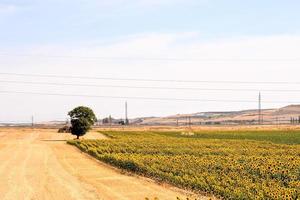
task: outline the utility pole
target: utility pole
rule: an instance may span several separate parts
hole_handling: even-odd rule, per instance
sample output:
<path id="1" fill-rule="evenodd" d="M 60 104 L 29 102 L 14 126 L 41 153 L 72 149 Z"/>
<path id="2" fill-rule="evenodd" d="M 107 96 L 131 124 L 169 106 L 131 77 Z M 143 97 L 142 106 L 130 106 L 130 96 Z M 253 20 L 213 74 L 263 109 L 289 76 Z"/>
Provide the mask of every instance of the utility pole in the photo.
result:
<path id="1" fill-rule="evenodd" d="M 125 125 L 129 125 L 128 113 L 128 109 L 127 100 L 125 103 Z"/>
<path id="2" fill-rule="evenodd" d="M 188 125 L 188 116 L 185 117 L 185 123 L 187 127 Z"/>
<path id="3" fill-rule="evenodd" d="M 32 116 L 31 119 L 31 124 L 33 128 L 34 125 L 34 116 Z"/>
<path id="4" fill-rule="evenodd" d="M 109 122 L 110 128 L 112 125 L 112 118 L 110 114 L 109 116 Z"/>
<path id="5" fill-rule="evenodd" d="M 258 110 L 258 124 L 261 125 L 262 123 L 262 118 L 261 114 L 262 116 L 261 107 L 261 94 L 259 91 L 259 95 Z"/>

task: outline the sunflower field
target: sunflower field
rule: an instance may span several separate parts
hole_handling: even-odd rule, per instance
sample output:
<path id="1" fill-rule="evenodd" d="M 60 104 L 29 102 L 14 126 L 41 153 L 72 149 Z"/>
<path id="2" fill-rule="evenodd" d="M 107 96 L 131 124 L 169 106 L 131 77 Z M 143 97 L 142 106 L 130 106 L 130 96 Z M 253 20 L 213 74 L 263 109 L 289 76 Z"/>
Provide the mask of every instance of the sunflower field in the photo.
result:
<path id="1" fill-rule="evenodd" d="M 181 132 L 119 131 L 107 131 L 102 133 L 110 137 L 108 140 L 94 140 L 68 141 L 69 144 L 74 145 L 83 151 L 102 161 L 117 167 L 123 169 L 183 188 L 197 193 L 206 194 L 210 194 L 223 199 L 300 199 L 300 132 L 294 131 L 283 132 L 269 131 L 255 131 L 247 132 L 243 131 L 221 132 L 196 132 L 192 134 L 185 134 Z"/>

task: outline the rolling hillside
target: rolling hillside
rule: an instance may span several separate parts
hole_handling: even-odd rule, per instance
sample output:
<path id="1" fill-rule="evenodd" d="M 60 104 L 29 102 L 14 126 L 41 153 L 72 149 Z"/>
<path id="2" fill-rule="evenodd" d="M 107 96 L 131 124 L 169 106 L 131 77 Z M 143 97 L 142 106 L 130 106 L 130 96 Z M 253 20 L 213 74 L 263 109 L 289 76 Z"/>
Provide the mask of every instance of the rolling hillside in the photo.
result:
<path id="1" fill-rule="evenodd" d="M 163 117 L 156 117 L 140 118 L 132 120 L 132 123 L 142 125 L 176 125 L 177 123 L 180 125 L 189 124 L 189 120 L 193 124 L 226 124 L 253 124 L 257 123 L 258 119 L 258 110 L 244 110 L 242 111 L 220 112 L 201 112 L 190 114 L 180 114 L 171 116 Z M 291 123 L 291 118 L 295 118 L 295 120 L 299 118 L 300 114 L 300 105 L 290 105 L 285 107 L 277 109 L 266 109 L 262 110 L 263 120 L 264 118 L 264 123 L 269 124 L 273 124 L 282 123 L 284 124 Z"/>

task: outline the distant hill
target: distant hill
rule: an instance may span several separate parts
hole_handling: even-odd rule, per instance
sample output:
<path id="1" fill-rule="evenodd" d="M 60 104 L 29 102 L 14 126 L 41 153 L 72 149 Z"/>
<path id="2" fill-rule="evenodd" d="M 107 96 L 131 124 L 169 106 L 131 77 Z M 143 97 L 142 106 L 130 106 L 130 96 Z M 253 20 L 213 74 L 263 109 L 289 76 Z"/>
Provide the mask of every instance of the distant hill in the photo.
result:
<path id="1" fill-rule="evenodd" d="M 241 110 L 243 111 L 217 112 L 199 112 L 191 114 L 180 114 L 171 116 L 163 117 L 155 117 L 139 118 L 131 120 L 132 123 L 140 125 L 175 125 L 178 123 L 179 125 L 188 124 L 190 119 L 192 124 L 253 124 L 257 124 L 258 120 L 258 110 Z M 264 123 L 269 124 L 273 124 L 282 123 L 286 124 L 291 122 L 291 118 L 298 119 L 300 115 L 300 105 L 290 105 L 285 107 L 277 109 L 263 109 L 262 112 Z"/>
<path id="2" fill-rule="evenodd" d="M 180 114 L 164 117 L 145 117 L 130 119 L 130 124 L 135 125 L 158 125 L 156 126 L 165 125 L 188 125 L 190 121 L 192 125 L 214 125 L 222 124 L 226 125 L 251 124 L 258 124 L 258 110 L 243 110 L 241 111 L 230 111 L 226 112 L 222 111 L 218 112 L 200 112 L 189 114 Z M 264 121 L 264 124 L 291 124 L 291 118 L 295 118 L 295 123 L 299 123 L 300 111 L 300 105 L 291 105 L 284 107 L 275 109 L 263 109 L 262 113 Z M 59 127 L 65 124 L 65 121 L 51 121 L 49 122 L 40 122 L 34 125 L 36 126 L 55 127 Z M 0 126 L 31 126 L 31 123 L 0 123 Z M 113 121 L 113 125 L 120 125 L 118 119 Z"/>

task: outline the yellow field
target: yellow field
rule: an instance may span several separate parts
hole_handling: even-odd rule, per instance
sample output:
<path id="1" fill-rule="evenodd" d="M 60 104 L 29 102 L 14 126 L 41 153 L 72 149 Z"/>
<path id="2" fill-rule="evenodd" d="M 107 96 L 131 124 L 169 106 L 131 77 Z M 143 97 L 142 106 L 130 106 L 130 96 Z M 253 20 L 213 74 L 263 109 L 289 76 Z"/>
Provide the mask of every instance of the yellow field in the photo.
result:
<path id="1" fill-rule="evenodd" d="M 70 141 L 70 143 L 100 160 L 115 166 L 168 183 L 203 194 L 204 193 L 227 199 L 300 199 L 300 132 L 299 127 L 285 126 L 278 126 L 250 127 L 244 127 L 198 127 L 191 129 L 167 127 L 144 127 L 125 130 L 119 128 L 112 130 L 102 129 L 101 132 L 112 139 L 108 140 L 94 140 Z"/>

